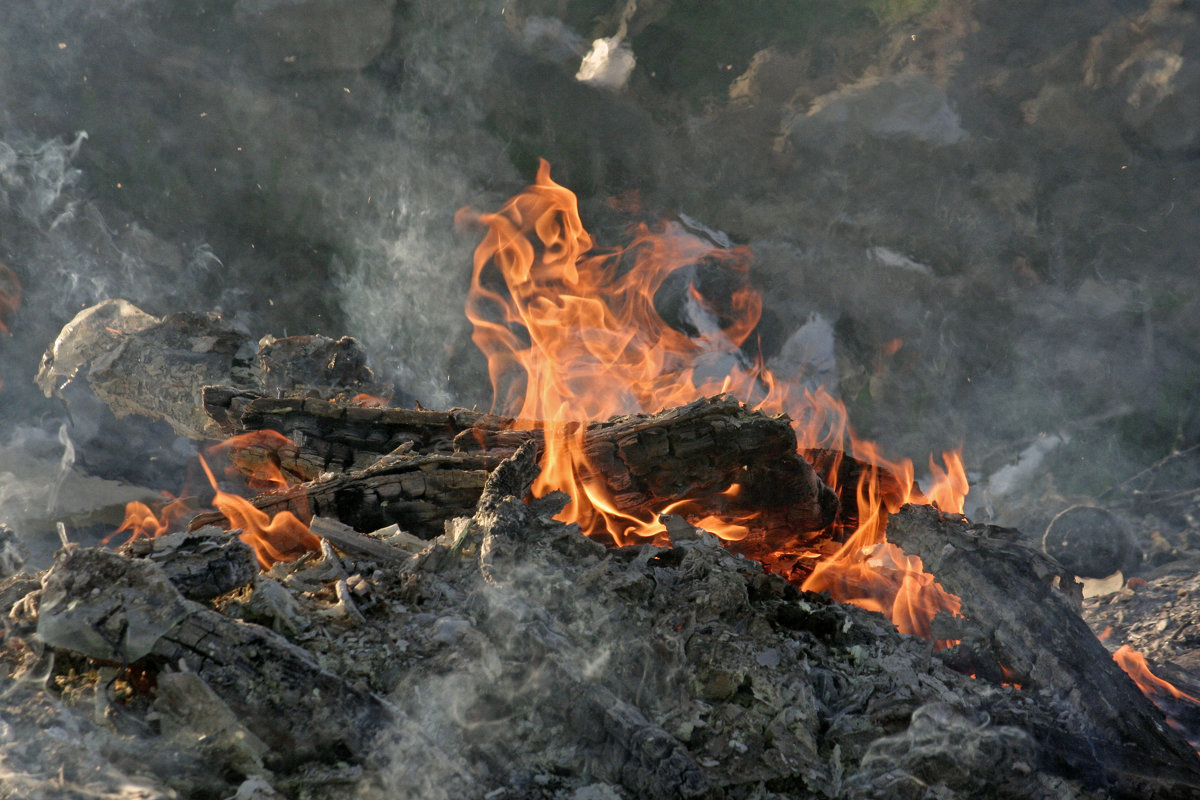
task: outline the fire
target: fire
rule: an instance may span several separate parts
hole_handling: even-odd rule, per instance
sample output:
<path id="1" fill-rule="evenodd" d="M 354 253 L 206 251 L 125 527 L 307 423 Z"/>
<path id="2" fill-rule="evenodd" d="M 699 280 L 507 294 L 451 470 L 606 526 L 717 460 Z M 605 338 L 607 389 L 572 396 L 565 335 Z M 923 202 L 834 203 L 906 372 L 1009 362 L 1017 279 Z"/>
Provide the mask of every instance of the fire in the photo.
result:
<path id="1" fill-rule="evenodd" d="M 586 533 L 620 545 L 665 532 L 656 518 L 636 518 L 618 508 L 601 474 L 591 467 L 583 446 L 587 423 L 629 413 L 650 413 L 722 392 L 769 413 L 786 413 L 792 420 L 802 452 L 813 448 L 841 452 L 848 438 L 852 456 L 867 464 L 855 487 L 837 487 L 838 454 L 826 481 L 845 498 L 852 491 L 857 501 L 857 525 L 837 554 L 819 565 L 802 585 L 887 614 L 902 631 L 929 636 L 929 621 L 939 610 L 957 614 L 961 604 L 924 572 L 921 561 L 885 541 L 886 516 L 907 502 L 936 503 L 941 510 L 961 513 L 968 486 L 959 454 L 946 453 L 944 469 L 930 463 L 934 481 L 927 496 L 914 489 L 912 462 L 885 460 L 875 446 L 853 436 L 843 405 L 823 389 L 811 391 L 779 381 L 760 363 L 749 363 L 741 348 L 760 321 L 761 297 L 745 281 L 751 258 L 748 248 L 719 248 L 675 223 L 636 227 L 629 247 L 599 250 L 581 222 L 575 194 L 551 180 L 548 163 L 541 161 L 534 184 L 493 213 L 459 212 L 458 223 L 478 223 L 484 235 L 475 252 L 467 314 L 474 327 L 473 339 L 487 357 L 495 401 L 493 411 L 546 429 L 541 474 L 533 488 L 535 496 L 562 489 L 573 498 L 558 518 L 579 524 Z M 747 537 L 754 519 L 727 519 L 683 501 L 662 510 L 680 515 L 732 542 Z M 705 295 L 701 269 L 728 289 L 718 297 Z M 674 327 L 659 314 L 658 303 L 675 301 L 680 310 Z M 781 566 L 782 554 L 759 556 L 768 568 Z M 671 292 L 686 277 L 686 290 Z"/>
<path id="2" fill-rule="evenodd" d="M 366 393 L 358 393 L 349 400 L 349 405 L 364 408 L 387 408 L 389 403 L 386 397 L 374 395 Z"/>
<path id="3" fill-rule="evenodd" d="M 15 273 L 1 261 L 0 264 L 0 336 L 10 336 L 10 331 L 4 320 L 16 312 L 20 305 L 22 297 L 22 289 L 21 284 Z"/>
<path id="4" fill-rule="evenodd" d="M 294 442 L 276 431 L 267 429 L 254 431 L 234 436 L 207 449 L 209 453 L 223 452 L 227 454 L 231 462 L 230 472 L 242 473 L 249 487 L 270 491 L 276 491 L 287 488 L 297 481 L 285 474 L 282 465 L 282 458 L 295 459 L 298 449 Z"/>
<path id="5" fill-rule="evenodd" d="M 207 462 L 201 457 L 201 464 L 215 493 L 213 504 L 229 521 L 232 527 L 241 530 L 240 538 L 254 549 L 259 564 L 265 570 L 278 561 L 293 562 L 306 552 L 320 550 L 320 540 L 291 511 L 283 511 L 271 516 L 254 506 L 244 498 L 221 491 Z"/>
<path id="6" fill-rule="evenodd" d="M 305 552 L 320 550 L 320 541 L 298 517 L 289 510 L 270 516 L 245 499 L 220 490 L 213 473 L 206 460 L 200 456 L 200 463 L 215 493 L 213 504 L 230 522 L 231 527 L 241 530 L 240 538 L 253 548 L 259 565 L 265 570 L 278 561 L 294 561 Z M 273 431 L 261 431 L 234 437 L 209 449 L 209 453 L 221 451 L 229 453 L 236 470 L 247 476 L 247 483 L 253 488 L 284 489 L 290 484 L 279 467 L 278 456 L 288 446 L 295 450 L 294 442 Z M 101 542 L 106 545 L 118 534 L 129 531 L 129 541 L 139 538 L 154 538 L 167 533 L 192 511 L 184 500 L 163 492 L 166 504 L 157 512 L 148 505 L 138 501 L 127 503 L 124 523 Z"/>
<path id="7" fill-rule="evenodd" d="M 162 492 L 165 502 L 157 512 L 144 502 L 132 501 L 126 504 L 124 523 L 101 542 L 106 545 L 119 534 L 128 531 L 130 535 L 126 543 L 139 538 L 155 538 L 165 534 L 191 510 L 182 498 L 175 498 L 167 492 Z"/>
<path id="8" fill-rule="evenodd" d="M 1113 653 L 1113 658 L 1125 673 L 1129 675 L 1144 694 L 1152 699 L 1165 694 L 1177 699 L 1200 705 L 1200 699 L 1182 691 L 1169 682 L 1155 675 L 1150 671 L 1146 657 L 1128 645 L 1123 645 Z"/>

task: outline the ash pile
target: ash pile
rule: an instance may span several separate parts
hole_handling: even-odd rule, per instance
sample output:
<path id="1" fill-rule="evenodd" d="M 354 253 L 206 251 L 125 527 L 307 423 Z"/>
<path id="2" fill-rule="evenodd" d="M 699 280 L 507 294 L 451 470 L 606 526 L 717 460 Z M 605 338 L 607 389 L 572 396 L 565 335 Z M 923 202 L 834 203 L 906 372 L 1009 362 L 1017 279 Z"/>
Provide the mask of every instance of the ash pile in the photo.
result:
<path id="1" fill-rule="evenodd" d="M 443 535 L 427 543 L 395 530 L 360 535 L 332 520 L 314 520 L 322 553 L 258 573 L 248 547 L 212 528 L 136 543 L 121 553 L 67 545 L 41 575 L 18 573 L 5 581 L 0 598 L 11 607 L 4 653 L 3 765 L 8 796 L 112 798 L 485 797 L 489 798 L 784 797 L 875 798 L 1192 796 L 1200 769 L 1179 758 L 1171 769 L 1148 764 L 1142 776 L 1100 760 L 1109 743 L 1078 740 L 1090 728 L 1073 697 L 974 680 L 949 667 L 928 642 L 899 634 L 882 616 L 803 592 L 681 521 L 671 523 L 672 548 L 648 545 L 608 549 L 553 519 L 564 497 L 523 500 L 537 470 L 534 444 L 526 444 L 490 474 L 473 516 L 454 519 Z M 921 527 L 932 521 L 906 511 L 897 516 Z M 932 512 L 940 524 L 963 527 L 964 522 Z"/>

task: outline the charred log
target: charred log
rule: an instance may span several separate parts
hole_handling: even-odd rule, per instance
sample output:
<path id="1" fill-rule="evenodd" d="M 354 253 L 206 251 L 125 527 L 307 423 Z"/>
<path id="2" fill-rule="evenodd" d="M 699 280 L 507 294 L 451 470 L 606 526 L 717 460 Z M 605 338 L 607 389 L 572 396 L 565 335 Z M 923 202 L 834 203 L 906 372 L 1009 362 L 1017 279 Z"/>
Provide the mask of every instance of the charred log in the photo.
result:
<path id="1" fill-rule="evenodd" d="M 206 393 L 206 410 L 231 434 L 270 428 L 290 438 L 298 447 L 278 452 L 283 471 L 309 476 L 370 461 L 370 466 L 286 492 L 289 504 L 261 497 L 254 502 L 265 510 L 298 506 L 299 491 L 307 492 L 315 513 L 333 516 L 362 531 L 395 522 L 416 532 L 440 533 L 443 520 L 472 512 L 483 484 L 483 474 L 526 441 L 543 442 L 543 431 L 511 428 L 512 421 L 476 412 L 354 408 L 311 398 L 291 400 L 256 398 L 211 388 Z M 796 452 L 795 436 L 786 419 L 755 412 L 726 397 L 700 400 L 652 415 L 631 415 L 589 425 L 584 440 L 590 465 L 608 486 L 620 511 L 649 518 L 667 501 L 696 500 L 705 513 L 763 514 L 756 526 L 766 531 L 816 531 L 829 524 L 837 510 L 837 499 Z M 470 473 L 457 480 L 438 473 L 456 460 Z M 428 455 L 378 457 L 399 447 L 416 450 Z M 395 479 L 394 473 L 426 472 L 431 481 Z M 722 496 L 735 483 L 741 490 Z M 335 494 L 343 498 L 340 506 L 330 500 Z M 452 449 L 459 454 L 431 455 Z M 446 496 L 444 489 L 464 496 Z M 355 504 L 366 511 L 352 512 Z M 362 503 L 348 501 L 358 495 Z"/>
<path id="2" fill-rule="evenodd" d="M 280 433 L 296 443 L 296 449 L 281 450 L 275 455 L 282 470 L 306 480 L 313 480 L 326 471 L 342 472 L 365 468 L 382 456 L 405 446 L 422 453 L 450 453 L 457 449 L 479 451 L 484 448 L 455 448 L 454 437 L 481 424 L 486 429 L 501 427 L 505 421 L 478 412 L 464 410 L 432 411 L 421 408 L 379 408 L 335 402 L 315 396 L 266 397 L 259 393 L 226 386 L 208 386 L 203 390 L 203 409 L 224 436 L 229 437 L 254 431 L 270 430 Z M 509 453 L 518 445 L 518 441 L 507 448 Z"/>
<path id="3" fill-rule="evenodd" d="M 147 558 L 160 566 L 170 581 L 186 598 L 197 601 L 209 600 L 252 583 L 257 575 L 258 567 L 252 548 L 239 538 L 215 527 L 206 527 L 193 532 L 181 532 L 155 538 L 141 538 L 133 540 L 122 548 L 127 555 Z"/>
<path id="4" fill-rule="evenodd" d="M 456 454 L 400 455 L 383 457 L 365 469 L 327 477 L 272 493 L 260 495 L 251 501 L 257 507 L 271 515 L 287 510 L 305 521 L 316 515 L 335 519 L 360 531 L 373 531 L 394 524 L 415 535 L 429 539 L 442 533 L 446 522 L 455 517 L 472 514 L 489 473 L 501 461 L 497 457 Z M 228 521 L 217 511 L 196 516 L 188 525 L 192 530 L 210 524 L 228 526 Z"/>
<path id="5" fill-rule="evenodd" d="M 920 558 L 941 584 L 963 600 L 963 618 L 950 623 L 979 662 L 991 661 L 996 672 L 1027 690 L 1053 698 L 1066 698 L 1080 716 L 1082 728 L 1075 737 L 1056 731 L 1045 731 L 1046 744 L 1064 773 L 1092 775 L 1116 796 L 1145 797 L 1194 797 L 1200 789 L 1200 759 L 1115 663 L 1078 614 L 1078 604 L 1067 594 L 1076 583 L 1060 565 L 1028 546 L 1014 530 L 969 524 L 959 516 L 942 514 L 932 507 L 909 505 L 888 520 L 887 538 Z"/>

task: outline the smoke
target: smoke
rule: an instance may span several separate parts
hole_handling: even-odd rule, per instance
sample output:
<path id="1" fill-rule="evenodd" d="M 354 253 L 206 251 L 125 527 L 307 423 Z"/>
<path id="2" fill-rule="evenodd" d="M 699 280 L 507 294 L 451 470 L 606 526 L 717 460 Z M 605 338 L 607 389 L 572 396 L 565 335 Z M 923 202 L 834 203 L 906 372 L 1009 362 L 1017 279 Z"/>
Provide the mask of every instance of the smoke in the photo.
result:
<path id="1" fill-rule="evenodd" d="M 80 307 L 121 296 L 154 314 L 212 309 L 236 316 L 253 334 L 349 334 L 363 340 L 377 374 L 428 406 L 486 404 L 489 390 L 463 314 L 473 240 L 451 224 L 460 206 L 494 209 L 531 177 L 537 156 L 548 157 L 559 181 L 580 195 L 585 222 L 605 244 L 620 245 L 605 200 L 641 192 L 644 209 L 679 208 L 757 252 L 750 279 L 765 288 L 764 355 L 803 366 L 796 379 L 837 384 L 857 433 L 914 460 L 963 442 L 985 477 L 1015 460 L 1033 436 L 1071 430 L 1071 439 L 1042 462 L 1078 491 L 1096 493 L 1197 434 L 1194 279 L 1181 270 L 1195 249 L 1194 143 L 1184 148 L 1191 111 L 1167 102 L 1167 84 L 1186 97 L 1190 71 L 1161 68 L 1171 25 L 1133 25 L 1116 6 L 1079 27 L 1065 10 L 1031 38 L 1006 5 L 982 28 L 964 6 L 927 21 L 913 15 L 903 36 L 820 4 L 769 4 L 749 13 L 714 4 L 608 3 L 605 9 L 548 2 L 377 2 L 361 21 L 348 9 L 322 54 L 252 2 L 161 4 L 133 0 L 31 0 L 0 7 L 0 261 L 22 286 L 19 308 L 0 300 L 7 337 L 0 340 L 1 424 L 58 429 L 64 410 L 38 396 L 29 384 L 42 350 Z M 621 55 L 617 93 L 584 82 L 579 69 L 593 41 Z M 919 113 L 896 125 L 872 125 L 896 106 L 939 110 L 924 122 L 935 127 L 952 111 L 955 135 L 930 135 Z M 315 2 L 270 4 L 270 15 L 307 15 L 329 6 Z M 1030 68 L 1001 68 L 987 58 L 1011 44 Z M 1091 44 L 1086 55 L 1050 57 L 1081 36 Z M 965 46 L 966 31 L 1004 47 Z M 1163 93 L 1144 92 L 1145 74 L 1164 82 Z M 1173 27 L 1194 37 L 1192 22 Z"/>

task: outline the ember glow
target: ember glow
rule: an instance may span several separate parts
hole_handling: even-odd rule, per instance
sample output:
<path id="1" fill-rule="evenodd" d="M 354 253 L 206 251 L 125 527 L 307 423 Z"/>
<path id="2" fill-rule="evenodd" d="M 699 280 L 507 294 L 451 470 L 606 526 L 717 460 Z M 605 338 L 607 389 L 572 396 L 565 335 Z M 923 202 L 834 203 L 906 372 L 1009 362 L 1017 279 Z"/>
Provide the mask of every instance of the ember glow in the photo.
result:
<path id="1" fill-rule="evenodd" d="M 522 421 L 517 425 L 545 428 L 546 442 L 535 496 L 562 489 L 573 499 L 558 518 L 579 524 L 587 534 L 619 545 L 662 537 L 666 530 L 656 517 L 639 518 L 619 510 L 599 470 L 592 468 L 583 446 L 586 424 L 620 414 L 651 413 L 723 392 L 767 413 L 786 413 L 793 422 L 801 452 L 814 448 L 838 452 L 845 449 L 866 465 L 856 485 L 857 525 L 838 552 L 807 575 L 802 586 L 887 614 L 903 632 L 929 636 L 929 621 L 940 610 L 957 613 L 960 604 L 923 571 L 921 560 L 884 541 L 887 515 L 907 502 L 936 503 L 944 511 L 961 512 L 967 484 L 959 455 L 946 453 L 946 467 L 931 466 L 935 484 L 926 495 L 914 488 L 912 462 L 885 460 L 873 444 L 857 439 L 849 427 L 844 406 L 821 388 L 814 392 L 778 380 L 760 363 L 750 363 L 740 348 L 757 326 L 762 308 L 761 297 L 745 280 L 752 256 L 747 248 L 719 248 L 675 223 L 635 228 L 630 246 L 609 250 L 599 249 L 583 226 L 574 193 L 550 180 L 549 165 L 542 160 L 534 184 L 491 215 L 460 211 L 459 224 L 478 223 L 485 233 L 475 252 L 467 313 L 474 326 L 473 339 L 487 357 L 495 397 L 493 411 Z M 667 323 L 656 309 L 656 300 L 673 273 L 699 265 L 721 273 L 729 290 L 710 298 L 691 279 L 681 300 L 690 335 Z M 664 512 L 677 514 L 729 541 L 743 540 L 754 527 L 753 518 L 723 519 L 690 503 L 663 498 Z M 755 553 L 766 566 L 799 581 L 782 552 Z M 836 491 L 837 455 L 830 475 L 821 475 Z M 799 531 L 789 550 L 813 534 Z"/>

